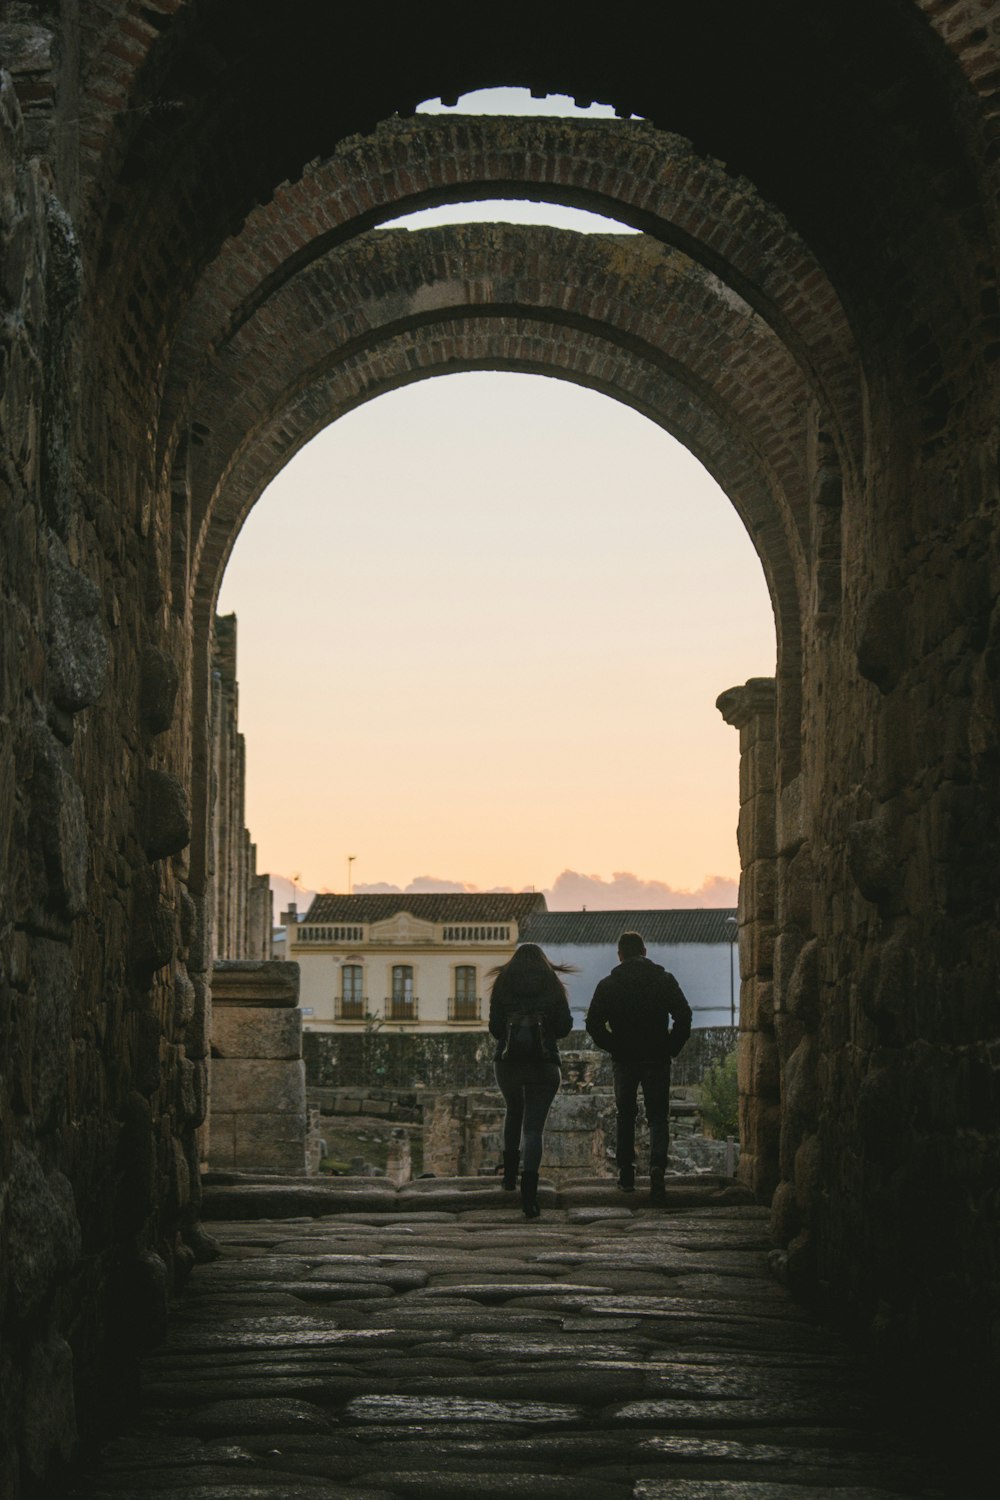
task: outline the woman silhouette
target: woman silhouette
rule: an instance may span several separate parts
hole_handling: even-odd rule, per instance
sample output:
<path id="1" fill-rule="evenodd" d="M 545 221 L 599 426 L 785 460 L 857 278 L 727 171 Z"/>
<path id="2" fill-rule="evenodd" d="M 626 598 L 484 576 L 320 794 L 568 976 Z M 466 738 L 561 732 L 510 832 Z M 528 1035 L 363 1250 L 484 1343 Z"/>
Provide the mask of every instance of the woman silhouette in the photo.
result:
<path id="1" fill-rule="evenodd" d="M 545 1120 L 561 1081 L 557 1040 L 570 1032 L 573 1025 L 565 988 L 558 973 L 572 971 L 569 965 L 553 965 L 538 945 L 528 942 L 517 949 L 508 963 L 496 969 L 490 1003 L 489 1032 L 498 1042 L 494 1063 L 495 1077 L 506 1104 L 503 1132 L 503 1188 L 512 1192 L 517 1184 L 518 1164 L 521 1157 L 521 1202 L 526 1219 L 540 1217 L 537 1192 Z"/>

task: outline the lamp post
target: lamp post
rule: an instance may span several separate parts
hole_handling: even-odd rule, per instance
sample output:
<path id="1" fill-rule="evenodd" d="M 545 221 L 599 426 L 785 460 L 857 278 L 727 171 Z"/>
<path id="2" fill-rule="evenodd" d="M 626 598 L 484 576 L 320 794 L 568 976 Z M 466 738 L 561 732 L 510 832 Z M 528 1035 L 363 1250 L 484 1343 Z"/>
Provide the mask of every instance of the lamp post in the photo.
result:
<path id="1" fill-rule="evenodd" d="M 734 971 L 734 953 L 735 945 L 738 935 L 738 918 L 730 916 L 725 919 L 725 923 L 730 929 L 729 943 L 730 949 L 729 974 L 730 986 L 730 1024 L 733 1029 L 736 1024 Z"/>
<path id="2" fill-rule="evenodd" d="M 357 856 L 355 855 L 349 855 L 347 858 L 347 894 L 352 896 L 352 866 Z"/>

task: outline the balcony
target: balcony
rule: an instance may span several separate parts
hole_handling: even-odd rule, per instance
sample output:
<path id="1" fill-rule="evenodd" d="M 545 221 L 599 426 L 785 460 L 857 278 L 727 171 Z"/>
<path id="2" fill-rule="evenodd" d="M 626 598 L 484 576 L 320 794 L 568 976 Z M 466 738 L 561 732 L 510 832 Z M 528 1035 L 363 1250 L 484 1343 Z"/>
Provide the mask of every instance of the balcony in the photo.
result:
<path id="1" fill-rule="evenodd" d="M 482 1002 L 480 997 L 474 996 L 458 996 L 448 998 L 448 1022 L 453 1023 L 481 1023 L 482 1017 Z"/>
<path id="2" fill-rule="evenodd" d="M 335 997 L 334 1017 L 336 1021 L 349 1022 L 364 1022 L 368 1013 L 368 997 Z"/>
<path id="3" fill-rule="evenodd" d="M 406 1023 L 412 1023 L 418 1020 L 419 999 L 414 995 L 387 997 L 384 1002 L 384 1017 L 387 1022 Z"/>

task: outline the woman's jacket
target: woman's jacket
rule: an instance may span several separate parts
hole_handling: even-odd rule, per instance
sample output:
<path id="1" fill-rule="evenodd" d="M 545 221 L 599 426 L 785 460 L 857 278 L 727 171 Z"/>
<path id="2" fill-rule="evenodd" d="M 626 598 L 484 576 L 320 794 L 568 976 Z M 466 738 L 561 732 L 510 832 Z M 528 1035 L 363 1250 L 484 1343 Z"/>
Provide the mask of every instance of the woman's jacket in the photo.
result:
<path id="1" fill-rule="evenodd" d="M 573 1023 L 565 989 L 557 975 L 547 964 L 523 965 L 512 974 L 506 968 L 497 976 L 490 999 L 489 1032 L 499 1043 L 494 1057 L 498 1059 L 507 1037 L 508 1021 L 512 1016 L 536 1012 L 542 1019 L 543 1044 L 547 1061 L 558 1064 L 559 1058 L 556 1039 L 568 1035 L 572 1029 Z"/>

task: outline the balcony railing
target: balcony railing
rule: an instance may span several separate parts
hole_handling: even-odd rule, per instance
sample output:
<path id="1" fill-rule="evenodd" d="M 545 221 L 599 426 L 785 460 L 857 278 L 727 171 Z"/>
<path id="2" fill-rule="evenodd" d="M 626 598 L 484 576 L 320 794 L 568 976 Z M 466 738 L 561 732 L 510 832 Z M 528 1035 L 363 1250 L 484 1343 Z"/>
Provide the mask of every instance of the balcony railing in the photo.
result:
<path id="1" fill-rule="evenodd" d="M 448 998 L 448 1021 L 455 1023 L 473 1023 L 480 1022 L 482 1018 L 482 1003 L 480 997 L 457 996 Z"/>
<path id="2" fill-rule="evenodd" d="M 419 999 L 415 996 L 386 997 L 384 1004 L 384 1015 L 386 1020 L 392 1022 L 416 1022 L 418 1018 Z"/>
<path id="3" fill-rule="evenodd" d="M 367 997 L 336 997 L 335 1002 L 335 1019 L 339 1021 L 348 1021 L 363 1022 L 368 1012 L 368 1002 Z"/>

